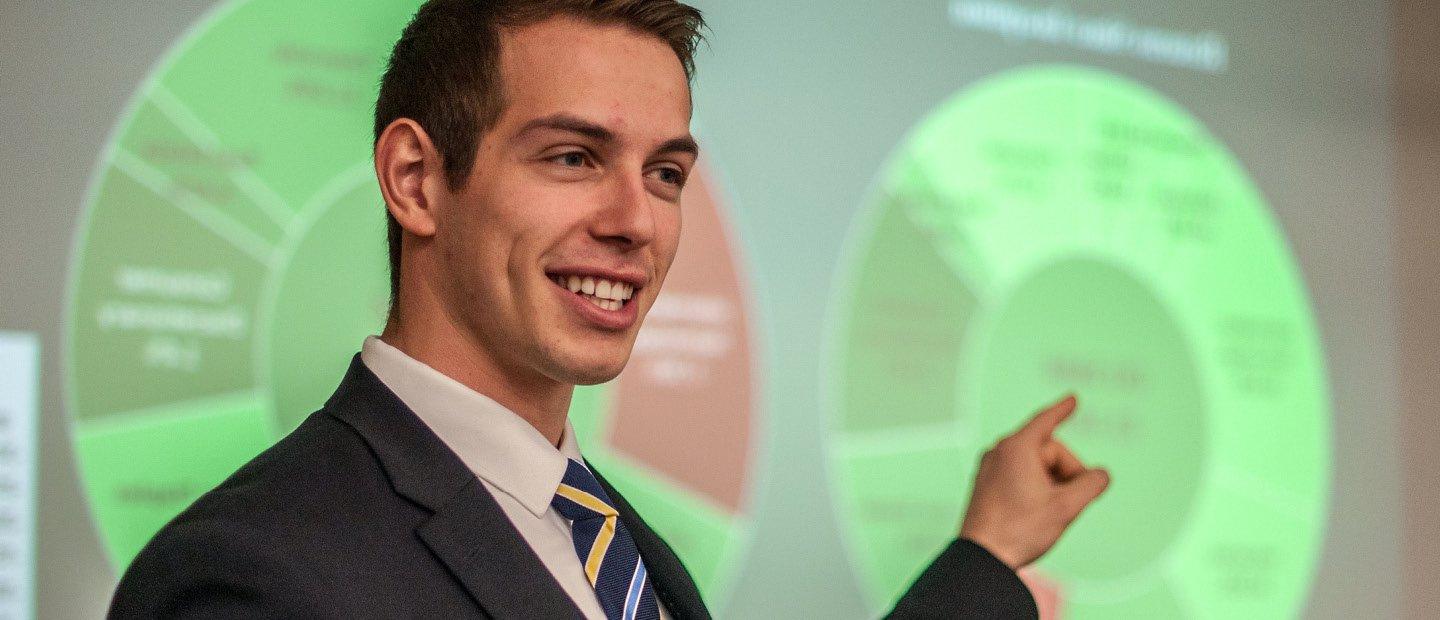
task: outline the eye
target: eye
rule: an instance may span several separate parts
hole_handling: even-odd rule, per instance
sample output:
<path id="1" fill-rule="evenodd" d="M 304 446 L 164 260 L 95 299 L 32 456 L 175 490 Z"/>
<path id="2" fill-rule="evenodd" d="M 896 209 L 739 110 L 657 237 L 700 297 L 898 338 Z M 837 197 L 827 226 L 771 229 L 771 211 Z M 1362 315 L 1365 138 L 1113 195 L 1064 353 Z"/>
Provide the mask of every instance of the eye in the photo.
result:
<path id="1" fill-rule="evenodd" d="M 589 162 L 589 158 L 587 154 L 581 151 L 570 151 L 550 157 L 551 161 L 567 167 L 580 167 L 584 166 Z"/>
<path id="2" fill-rule="evenodd" d="M 655 169 L 656 176 L 661 182 L 679 187 L 683 187 L 686 181 L 686 177 L 683 171 L 677 168 L 667 166 Z"/>

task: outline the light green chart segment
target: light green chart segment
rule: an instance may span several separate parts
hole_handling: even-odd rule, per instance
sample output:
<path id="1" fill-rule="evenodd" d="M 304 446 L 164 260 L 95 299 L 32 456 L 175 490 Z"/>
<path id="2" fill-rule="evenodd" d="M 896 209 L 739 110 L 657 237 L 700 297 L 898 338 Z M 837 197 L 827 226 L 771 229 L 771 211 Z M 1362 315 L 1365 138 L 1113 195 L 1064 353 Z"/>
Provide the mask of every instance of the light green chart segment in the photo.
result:
<path id="1" fill-rule="evenodd" d="M 979 453 L 1039 408 L 1072 390 L 1080 395 L 1080 412 L 1059 434 L 1082 458 L 1111 469 L 1114 485 L 1034 570 L 1043 595 L 1057 597 L 1063 618 L 1285 617 L 1301 611 L 1322 539 L 1328 489 L 1328 396 L 1318 338 L 1303 284 L 1280 230 L 1242 168 L 1188 113 L 1138 84 L 1088 68 L 1048 66 L 1019 69 L 970 86 L 916 126 L 881 176 L 871 208 L 852 236 L 830 332 L 831 461 L 839 511 L 859 579 L 877 608 L 886 607 L 956 531 Z"/>
<path id="2" fill-rule="evenodd" d="M 385 57 L 418 1 L 302 2 L 252 0 L 225 4 L 193 28 L 140 88 L 100 164 L 72 264 L 66 361 L 76 459 L 97 526 L 112 562 L 122 569 L 164 523 L 319 407 L 334 388 L 364 336 L 381 330 L 388 296 L 383 210 L 371 163 L 372 108 Z M 605 389 L 578 392 L 573 415 L 590 459 L 618 485 L 684 558 L 708 598 L 718 592 L 745 524 L 673 487 L 604 445 Z"/>

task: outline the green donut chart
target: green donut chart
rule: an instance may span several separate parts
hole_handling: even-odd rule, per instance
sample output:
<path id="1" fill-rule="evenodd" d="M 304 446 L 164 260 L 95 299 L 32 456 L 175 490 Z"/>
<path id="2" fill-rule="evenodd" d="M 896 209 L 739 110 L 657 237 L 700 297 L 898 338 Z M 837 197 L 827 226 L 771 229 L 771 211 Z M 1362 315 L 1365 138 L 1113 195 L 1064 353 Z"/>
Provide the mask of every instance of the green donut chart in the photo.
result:
<path id="1" fill-rule="evenodd" d="M 370 158 L 373 102 L 389 49 L 420 2 L 413 0 L 295 2 L 252 0 L 225 3 L 191 29 L 141 86 L 99 162 L 72 259 L 67 322 L 66 381 L 76 462 L 97 529 L 112 563 L 121 571 L 164 522 L 290 430 L 326 400 L 365 336 L 382 329 L 389 294 L 383 207 Z M 713 185 L 702 175 L 687 191 L 687 242 L 698 247 L 676 260 L 666 292 L 647 323 L 630 370 L 614 383 L 578 393 L 571 415 L 585 450 L 685 558 L 707 598 L 719 596 L 748 537 L 753 415 L 748 304 L 740 292 L 742 279 Z M 662 416 L 669 394 L 697 389 L 739 395 L 724 415 L 697 409 L 692 416 Z M 678 464 L 677 453 L 701 446 L 656 440 L 691 428 L 719 438 L 714 468 L 697 473 Z"/>
<path id="2" fill-rule="evenodd" d="M 882 171 L 869 210 L 852 230 L 829 322 L 825 398 L 831 415 L 829 452 L 836 507 L 858 580 L 877 609 L 889 605 L 956 531 L 980 453 L 1043 406 L 1073 390 L 1081 408 L 1059 434 L 1084 460 L 1109 468 L 1114 483 L 1044 559 L 1023 573 L 1047 618 L 1282 617 L 1299 615 L 1319 556 L 1329 493 L 1329 397 L 1319 340 L 1304 284 L 1279 227 L 1240 164 L 1189 113 L 1138 83 L 1096 70 L 1068 65 L 1013 69 L 963 89 L 915 127 Z"/>

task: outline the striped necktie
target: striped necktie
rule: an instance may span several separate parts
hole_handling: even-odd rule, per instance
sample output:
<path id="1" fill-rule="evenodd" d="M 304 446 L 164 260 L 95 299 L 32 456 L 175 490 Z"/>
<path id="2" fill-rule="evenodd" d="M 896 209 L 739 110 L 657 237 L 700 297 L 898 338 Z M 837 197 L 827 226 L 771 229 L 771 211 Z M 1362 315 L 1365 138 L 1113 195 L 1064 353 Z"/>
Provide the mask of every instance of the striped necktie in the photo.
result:
<path id="1" fill-rule="evenodd" d="M 567 470 L 551 505 L 563 516 L 572 521 L 572 533 L 576 552 L 609 620 L 659 620 L 658 605 L 646 569 L 632 538 L 618 517 L 618 513 L 592 473 L 581 462 L 568 460 Z"/>

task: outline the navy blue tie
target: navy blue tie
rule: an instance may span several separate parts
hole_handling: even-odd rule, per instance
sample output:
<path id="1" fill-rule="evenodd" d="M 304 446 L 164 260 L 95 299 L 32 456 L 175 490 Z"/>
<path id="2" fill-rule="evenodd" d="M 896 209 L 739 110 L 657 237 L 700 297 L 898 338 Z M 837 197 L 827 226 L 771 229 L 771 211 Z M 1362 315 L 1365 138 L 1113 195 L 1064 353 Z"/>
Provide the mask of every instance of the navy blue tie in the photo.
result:
<path id="1" fill-rule="evenodd" d="M 609 620 L 659 620 L 658 604 L 644 564 L 634 543 L 612 503 L 592 473 L 582 464 L 572 459 L 568 461 L 567 469 L 551 505 L 563 516 L 572 521 L 572 533 L 576 552 Z"/>

